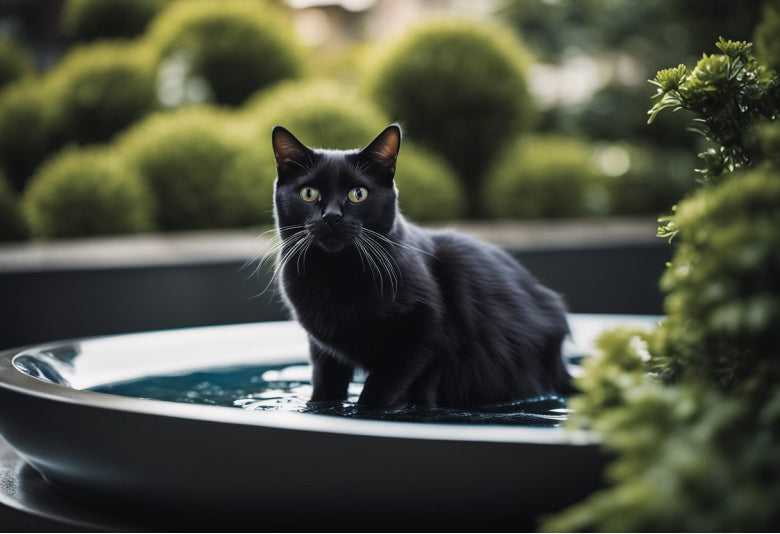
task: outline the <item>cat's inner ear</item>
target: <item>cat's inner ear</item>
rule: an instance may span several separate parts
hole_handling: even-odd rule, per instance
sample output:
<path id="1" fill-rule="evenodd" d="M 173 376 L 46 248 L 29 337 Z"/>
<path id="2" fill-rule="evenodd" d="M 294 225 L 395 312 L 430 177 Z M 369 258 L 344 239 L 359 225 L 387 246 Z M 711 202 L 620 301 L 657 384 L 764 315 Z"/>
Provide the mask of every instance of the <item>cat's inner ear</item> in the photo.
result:
<path id="1" fill-rule="evenodd" d="M 289 167 L 295 165 L 305 168 L 309 159 L 308 153 L 309 149 L 304 145 L 291 133 L 286 129 L 280 126 L 275 126 L 272 132 L 272 140 L 273 148 L 277 169 L 281 170 Z"/>
<path id="2" fill-rule="evenodd" d="M 360 152 L 361 156 L 369 160 L 385 171 L 393 175 L 396 169 L 396 163 L 400 147 L 401 137 L 401 130 L 398 125 L 394 124 L 384 130 L 368 145 Z"/>

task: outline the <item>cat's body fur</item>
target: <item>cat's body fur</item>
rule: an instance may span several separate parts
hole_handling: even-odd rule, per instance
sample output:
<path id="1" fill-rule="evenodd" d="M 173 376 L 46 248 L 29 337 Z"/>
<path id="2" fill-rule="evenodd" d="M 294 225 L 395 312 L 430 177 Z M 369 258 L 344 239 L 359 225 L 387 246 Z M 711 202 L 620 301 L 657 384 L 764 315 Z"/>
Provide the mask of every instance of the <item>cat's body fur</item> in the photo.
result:
<path id="1" fill-rule="evenodd" d="M 348 384 L 357 366 L 369 373 L 358 403 L 373 406 L 393 406 L 409 403 L 425 406 L 466 407 L 515 400 L 525 397 L 570 392 L 569 377 L 561 360 L 561 344 L 568 331 L 564 306 L 559 296 L 538 283 L 521 265 L 502 249 L 453 232 L 425 230 L 406 221 L 397 209 L 397 194 L 393 180 L 401 130 L 392 125 L 362 151 L 325 151 L 308 149 L 283 128 L 275 127 L 273 137 L 278 172 L 275 193 L 275 214 L 283 244 L 280 256 L 280 286 L 288 307 L 309 335 L 313 370 L 313 401 L 336 401 L 346 399 Z M 316 192 L 315 202 L 303 199 Z"/>

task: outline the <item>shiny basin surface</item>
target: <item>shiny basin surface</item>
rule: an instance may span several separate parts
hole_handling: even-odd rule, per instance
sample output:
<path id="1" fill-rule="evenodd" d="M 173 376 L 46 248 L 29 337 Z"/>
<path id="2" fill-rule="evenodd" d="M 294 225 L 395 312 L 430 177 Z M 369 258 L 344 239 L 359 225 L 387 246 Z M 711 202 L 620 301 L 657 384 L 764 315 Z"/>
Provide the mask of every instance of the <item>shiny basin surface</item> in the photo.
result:
<path id="1" fill-rule="evenodd" d="M 435 424 L 361 420 L 302 413 L 264 412 L 107 395 L 86 390 L 100 385 L 153 375 L 187 373 L 193 370 L 254 364 L 267 365 L 304 362 L 307 354 L 306 334 L 294 322 L 272 322 L 163 331 L 60 342 L 0 353 L 0 433 L 27 462 L 49 482 L 72 498 L 125 515 L 142 516 L 174 528 L 227 528 L 458 529 L 533 528 L 535 519 L 579 500 L 602 485 L 601 474 L 606 457 L 592 436 L 553 428 L 515 426 Z M 565 348 L 569 354 L 587 354 L 599 332 L 620 325 L 651 327 L 658 317 L 572 315 L 572 339 Z"/>

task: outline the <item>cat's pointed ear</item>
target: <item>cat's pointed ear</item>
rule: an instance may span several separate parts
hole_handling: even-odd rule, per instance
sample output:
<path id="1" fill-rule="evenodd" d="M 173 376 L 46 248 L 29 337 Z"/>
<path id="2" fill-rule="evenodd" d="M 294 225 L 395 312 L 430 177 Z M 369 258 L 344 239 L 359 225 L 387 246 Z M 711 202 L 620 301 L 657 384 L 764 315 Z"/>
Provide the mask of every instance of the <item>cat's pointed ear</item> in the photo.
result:
<path id="1" fill-rule="evenodd" d="M 272 144 L 278 173 L 281 175 L 284 172 L 295 168 L 304 169 L 308 167 L 310 156 L 310 150 L 297 139 L 293 134 L 283 127 L 279 126 L 274 126 L 272 133 Z"/>
<path id="2" fill-rule="evenodd" d="M 395 174 L 397 157 L 400 149 L 401 135 L 401 130 L 399 125 L 393 124 L 384 129 L 379 135 L 360 152 L 361 158 L 367 160 L 383 171 L 390 174 L 391 176 Z"/>

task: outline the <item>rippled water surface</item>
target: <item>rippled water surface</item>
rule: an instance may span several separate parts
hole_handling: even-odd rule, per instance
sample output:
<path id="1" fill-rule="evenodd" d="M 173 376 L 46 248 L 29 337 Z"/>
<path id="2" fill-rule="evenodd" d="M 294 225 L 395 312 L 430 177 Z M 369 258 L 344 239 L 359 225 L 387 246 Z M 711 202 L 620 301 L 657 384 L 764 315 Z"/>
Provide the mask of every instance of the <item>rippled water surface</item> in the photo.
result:
<path id="1" fill-rule="evenodd" d="M 312 389 L 310 380 L 311 370 L 307 364 L 273 366 L 250 366 L 212 369 L 174 376 L 151 376 L 131 381 L 104 385 L 90 389 L 97 392 L 140 398 L 189 403 L 233 407 L 250 410 L 302 412 L 336 416 L 414 422 L 430 422 L 557 426 L 565 420 L 568 413 L 564 399 L 557 397 L 542 397 L 483 407 L 478 410 L 426 409 L 413 406 L 389 410 L 368 409 L 355 405 L 363 384 L 359 380 L 350 384 L 348 401 L 338 403 L 308 403 Z"/>

